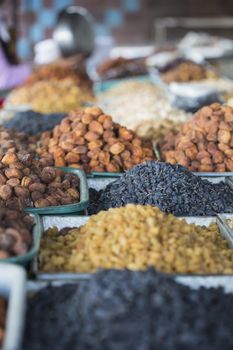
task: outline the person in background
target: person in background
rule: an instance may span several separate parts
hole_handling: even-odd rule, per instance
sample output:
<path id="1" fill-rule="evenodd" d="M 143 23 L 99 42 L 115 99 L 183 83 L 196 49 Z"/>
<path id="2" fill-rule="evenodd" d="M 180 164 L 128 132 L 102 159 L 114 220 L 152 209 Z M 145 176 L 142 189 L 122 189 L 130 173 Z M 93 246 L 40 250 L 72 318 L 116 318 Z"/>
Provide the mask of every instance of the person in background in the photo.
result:
<path id="1" fill-rule="evenodd" d="M 10 36 L 5 22 L 3 16 L 1 16 L 1 8 L 0 10 L 0 90 L 7 90 L 17 86 L 24 82 L 31 72 L 30 66 L 26 64 L 11 64 L 7 48 L 7 44 L 10 40 Z"/>

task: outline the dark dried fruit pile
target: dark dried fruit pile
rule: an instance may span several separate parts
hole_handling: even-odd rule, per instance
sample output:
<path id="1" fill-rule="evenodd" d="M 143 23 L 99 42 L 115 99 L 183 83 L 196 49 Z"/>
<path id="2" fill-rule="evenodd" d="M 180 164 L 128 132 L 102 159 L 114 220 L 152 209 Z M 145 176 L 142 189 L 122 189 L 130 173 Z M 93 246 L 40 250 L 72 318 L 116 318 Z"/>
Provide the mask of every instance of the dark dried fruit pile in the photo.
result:
<path id="1" fill-rule="evenodd" d="M 33 218 L 29 215 L 22 211 L 12 210 L 5 208 L 1 208 L 0 211 L 0 259 L 4 259 L 12 257 L 26 254 L 30 247 L 32 243 L 32 236 L 31 232 L 33 225 Z"/>
<path id="2" fill-rule="evenodd" d="M 138 165 L 124 174 L 118 179 L 107 186 L 99 198 L 98 205 L 89 207 L 91 213 L 96 213 L 102 210 L 106 210 L 110 208 L 123 206 L 129 203 L 138 204 L 146 204 L 159 207 L 162 211 L 173 214 L 177 216 L 213 216 L 217 213 L 233 213 L 233 190 L 223 182 L 215 184 L 196 176 L 180 165 L 173 165 L 166 163 L 152 161 L 145 164 Z"/>
<path id="3" fill-rule="evenodd" d="M 19 152 L 6 152 L 5 154 L 0 152 L 0 206 L 5 206 L 11 209 L 22 209 L 26 207 L 43 207 L 70 204 L 79 201 L 80 196 L 79 189 L 79 178 L 75 174 L 69 173 L 65 173 L 59 169 L 47 166 L 44 166 L 43 162 L 34 159 L 32 154 L 25 151 L 21 151 Z"/>
<path id="4" fill-rule="evenodd" d="M 48 350 L 56 348 L 56 350 L 148 350 L 220 350 L 233 350 L 232 325 L 233 311 L 232 313 L 233 294 L 224 294 L 223 289 L 206 289 L 192 290 L 175 282 L 171 278 L 160 275 L 151 269 L 146 272 L 114 271 L 103 271 L 92 277 L 90 281 L 80 282 L 79 287 L 72 285 L 65 285 L 61 287 L 48 287 L 42 290 L 29 300 L 28 304 L 26 328 L 23 347 L 24 350 Z"/>
<path id="5" fill-rule="evenodd" d="M 65 116 L 65 114 L 42 114 L 37 112 L 31 111 L 24 111 L 16 113 L 14 117 L 10 120 L 5 121 L 3 124 L 4 127 L 8 129 L 14 129 L 20 132 L 23 132 L 29 135 L 36 135 L 42 132 L 52 130 L 56 125 L 60 123 Z"/>

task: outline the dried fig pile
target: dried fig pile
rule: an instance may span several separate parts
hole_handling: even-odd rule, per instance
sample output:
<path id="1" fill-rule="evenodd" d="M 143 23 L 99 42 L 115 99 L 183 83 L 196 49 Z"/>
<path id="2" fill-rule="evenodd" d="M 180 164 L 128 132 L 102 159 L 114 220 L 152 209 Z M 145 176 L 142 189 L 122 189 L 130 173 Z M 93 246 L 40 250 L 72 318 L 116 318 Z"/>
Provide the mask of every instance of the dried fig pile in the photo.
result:
<path id="1" fill-rule="evenodd" d="M 15 210 L 11 210 L 6 208 L 1 208 L 0 211 L 0 259 L 3 259 L 11 257 L 18 256 L 26 254 L 30 247 L 32 243 L 32 237 L 31 232 L 33 225 L 33 218 L 29 215 L 22 211 Z M 0 324 L 1 327 L 1 321 Z"/>
<path id="2" fill-rule="evenodd" d="M 66 166 L 81 168 L 88 172 L 94 171 L 105 172 L 120 172 L 132 168 L 134 165 L 154 159 L 151 143 L 145 142 L 139 138 L 131 131 L 113 122 L 111 117 L 104 114 L 102 110 L 96 107 L 91 107 L 81 111 L 75 111 L 69 114 L 69 116 L 63 119 L 62 122 L 53 129 L 52 133 L 44 133 L 41 138 L 41 147 L 37 149 L 39 156 L 48 160 L 52 158 L 56 166 Z"/>
<path id="3" fill-rule="evenodd" d="M 79 201 L 79 178 L 73 174 L 64 173 L 63 171 L 47 166 L 43 167 L 39 161 L 33 159 L 33 155 L 24 151 L 19 152 L 14 152 L 0 153 L 0 206 L 5 206 L 12 209 L 22 209 L 26 207 L 43 207 L 70 204 Z"/>
<path id="4" fill-rule="evenodd" d="M 172 164 L 178 163 L 186 167 L 191 171 L 210 172 L 218 172 L 233 171 L 233 108 L 228 106 L 215 103 L 208 106 L 201 108 L 189 121 L 185 123 L 180 132 L 172 138 L 168 134 L 163 140 L 160 146 L 161 153 L 164 160 Z"/>

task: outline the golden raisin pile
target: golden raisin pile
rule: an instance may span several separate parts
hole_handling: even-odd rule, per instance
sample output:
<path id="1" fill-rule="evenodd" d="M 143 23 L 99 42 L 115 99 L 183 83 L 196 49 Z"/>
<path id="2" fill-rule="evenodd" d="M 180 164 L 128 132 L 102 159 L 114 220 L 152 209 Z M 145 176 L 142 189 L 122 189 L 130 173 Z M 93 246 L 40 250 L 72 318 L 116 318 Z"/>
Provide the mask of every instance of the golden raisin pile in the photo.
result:
<path id="1" fill-rule="evenodd" d="M 134 205 L 130 204 L 125 207 L 110 209 L 107 212 L 103 211 L 96 215 L 92 216 L 84 226 L 60 232 L 56 229 L 50 229 L 44 234 L 40 251 L 41 270 L 48 272 L 63 271 L 87 273 L 96 271 L 98 268 L 143 270 L 151 266 L 162 272 L 171 273 L 196 273 L 200 274 L 219 273 L 233 273 L 233 250 L 228 246 L 228 242 L 222 237 L 216 224 L 205 227 L 188 224 L 183 220 L 179 220 L 172 215 L 163 213 L 159 209 L 150 206 Z"/>
<path id="2" fill-rule="evenodd" d="M 162 142 L 161 151 L 163 160 L 172 164 L 178 163 L 186 167 L 191 171 L 210 172 L 218 172 L 233 171 L 233 108 L 228 106 L 215 103 L 208 106 L 206 106 L 200 109 L 190 120 L 185 123 L 178 134 L 173 138 L 169 135 L 165 136 Z"/>
<path id="3" fill-rule="evenodd" d="M 131 131 L 113 122 L 111 117 L 107 115 L 98 107 L 91 107 L 81 111 L 75 111 L 70 113 L 68 117 L 64 118 L 60 124 L 55 127 L 51 133 L 49 132 L 44 133 L 41 138 L 41 147 L 37 149 L 39 156 L 46 159 L 53 159 L 55 166 L 66 166 L 82 168 L 87 172 L 95 171 L 102 172 L 120 172 L 129 169 L 138 164 L 154 159 L 152 146 L 150 142 L 144 142 Z"/>

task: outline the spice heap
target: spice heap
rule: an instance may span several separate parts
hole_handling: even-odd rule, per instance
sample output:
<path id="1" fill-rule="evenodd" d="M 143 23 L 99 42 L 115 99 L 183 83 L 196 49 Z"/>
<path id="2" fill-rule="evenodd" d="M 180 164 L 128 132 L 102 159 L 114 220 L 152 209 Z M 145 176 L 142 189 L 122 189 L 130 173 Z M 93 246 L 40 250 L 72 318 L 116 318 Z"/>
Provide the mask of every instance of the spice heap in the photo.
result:
<path id="1" fill-rule="evenodd" d="M 118 57 L 113 59 L 109 59 L 100 64 L 98 68 L 97 67 L 97 72 L 99 76 L 102 80 L 107 80 L 111 79 L 128 77 L 142 75 L 147 74 L 147 68 L 145 63 L 145 59 L 141 58 L 134 59 L 129 59 L 121 57 Z"/>
<path id="2" fill-rule="evenodd" d="M 212 183 L 193 174 L 180 165 L 172 165 L 167 163 L 155 162 L 147 162 L 149 163 L 139 165 L 128 171 L 115 181 L 108 184 L 101 194 L 97 204 L 97 208 L 96 212 L 115 207 L 120 207 L 130 203 L 136 204 L 151 205 L 158 207 L 163 211 L 178 216 L 213 216 L 219 213 L 233 213 L 233 191 L 228 185 L 223 182 L 217 183 Z"/>
<path id="3" fill-rule="evenodd" d="M 31 109 L 38 112 L 43 113 L 64 113 L 76 108 L 80 108 L 84 103 L 93 99 L 93 97 L 90 92 L 76 85 L 73 80 L 68 77 L 68 78 L 61 80 L 54 79 L 46 80 L 39 81 L 31 85 L 25 85 L 14 90 L 10 93 L 6 101 L 6 105 L 30 105 Z"/>
<path id="4" fill-rule="evenodd" d="M 103 108 L 105 112 L 111 115 L 114 121 L 131 129 L 136 131 L 137 127 L 146 121 L 150 121 L 155 122 L 160 120 L 167 119 L 177 122 L 183 122 L 187 120 L 188 114 L 183 111 L 176 108 L 172 107 L 167 97 L 162 89 L 150 82 L 134 81 L 119 83 L 106 92 L 99 95 L 97 100 L 99 105 Z"/>
<path id="5" fill-rule="evenodd" d="M 60 124 L 55 127 L 52 133 L 45 133 L 41 139 L 41 148 L 36 150 L 41 157 L 54 160 L 55 166 L 68 166 L 81 168 L 88 172 L 93 171 L 106 172 L 120 172 L 131 168 L 135 165 L 146 161 L 154 159 L 152 147 L 150 143 L 145 143 L 140 139 L 131 131 L 113 122 L 111 117 L 103 113 L 102 110 L 96 107 L 91 107 L 84 110 L 71 112 L 68 117 L 64 118 Z"/>
<path id="6" fill-rule="evenodd" d="M 26 254 L 30 248 L 32 243 L 32 237 L 31 232 L 33 225 L 33 220 L 31 216 L 22 211 L 12 210 L 5 208 L 1 208 L 0 211 L 0 259 L 3 259 Z M 0 325 L 1 327 L 1 320 Z"/>
<path id="7" fill-rule="evenodd" d="M 8 152 L 4 154 L 0 154 L 0 205 L 13 209 L 22 209 L 26 207 L 44 207 L 75 203 L 79 200 L 79 178 L 73 174 L 67 174 L 60 170 L 52 167 L 45 167 L 41 166 L 39 161 L 33 159 L 33 154 L 22 152 Z"/>
<path id="8" fill-rule="evenodd" d="M 216 73 L 215 72 L 211 70 L 206 68 L 204 65 L 196 63 L 190 60 L 181 58 L 178 58 L 167 65 L 161 69 L 160 70 L 161 75 L 163 80 L 167 83 L 175 82 L 179 82 L 198 81 L 204 79 L 210 78 L 214 78 L 216 77 Z"/>
<path id="9" fill-rule="evenodd" d="M 6 303 L 4 299 L 2 298 L 0 298 L 0 347 L 3 342 L 5 330 L 6 311 Z"/>
<path id="10" fill-rule="evenodd" d="M 228 242 L 222 237 L 216 224 L 211 225 L 207 228 L 187 223 L 150 206 L 128 205 L 126 207 L 111 209 L 93 216 L 89 220 L 83 227 L 65 230 L 60 233 L 55 229 L 48 230 L 43 236 L 40 255 L 41 269 L 48 272 L 61 271 L 79 272 L 83 273 L 94 272 L 99 268 L 117 268 L 121 269 L 128 268 L 134 270 L 143 270 L 150 266 L 167 273 L 196 273 L 200 274 L 215 273 L 233 273 L 233 250 L 228 246 Z"/>
<path id="11" fill-rule="evenodd" d="M 5 121 L 3 124 L 4 127 L 8 129 L 13 129 L 18 131 L 23 132 L 29 135 L 36 135 L 42 132 L 51 130 L 58 124 L 62 121 L 66 114 L 42 114 L 31 110 L 29 111 L 19 112 L 15 114 L 15 116 L 10 120 Z"/>
<path id="12" fill-rule="evenodd" d="M 80 282 L 78 286 L 69 284 L 58 287 L 48 287 L 41 290 L 28 300 L 28 305 L 23 350 L 49 350 L 55 348 L 59 350 L 113 350 L 117 349 L 132 350 L 148 349 L 153 350 L 161 349 L 166 350 L 181 349 L 220 350 L 218 349 L 232 350 L 233 346 L 232 331 L 232 308 L 233 298 L 232 294 L 225 294 L 222 289 L 207 289 L 191 290 L 190 288 L 177 283 L 172 279 L 158 274 L 151 269 L 145 272 L 119 271 L 103 271 L 92 277 L 90 281 Z"/>
<path id="13" fill-rule="evenodd" d="M 172 141 L 169 136 L 164 138 L 161 147 L 161 153 L 164 160 L 172 164 L 178 163 L 186 167 L 191 171 L 210 172 L 218 172 L 233 171 L 233 108 L 228 106 L 215 103 L 208 106 L 201 108 L 190 120 L 185 123 L 180 132 Z"/>

